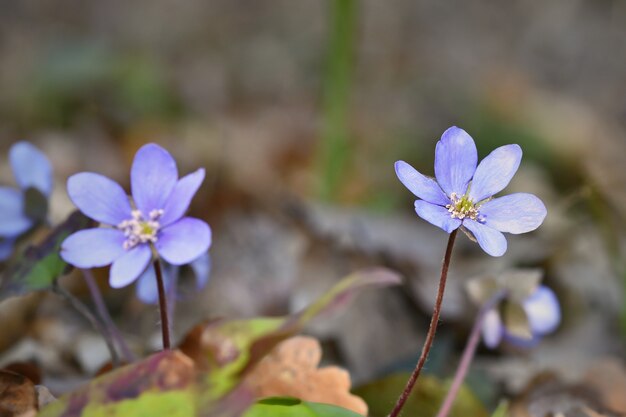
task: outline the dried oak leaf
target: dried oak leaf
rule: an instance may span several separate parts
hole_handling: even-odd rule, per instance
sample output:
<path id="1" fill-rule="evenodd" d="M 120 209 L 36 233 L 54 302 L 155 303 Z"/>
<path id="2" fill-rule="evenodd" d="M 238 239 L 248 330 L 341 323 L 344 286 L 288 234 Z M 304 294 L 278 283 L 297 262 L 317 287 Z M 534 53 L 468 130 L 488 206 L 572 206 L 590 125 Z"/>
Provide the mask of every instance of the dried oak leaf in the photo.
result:
<path id="1" fill-rule="evenodd" d="M 0 417 L 33 417 L 37 414 L 38 396 L 34 384 L 26 377 L 10 371 L 0 371 Z"/>
<path id="2" fill-rule="evenodd" d="M 272 352 L 260 361 L 248 376 L 246 381 L 258 398 L 277 396 L 292 396 L 303 400 L 330 404 L 342 407 L 366 416 L 368 409 L 366 404 L 361 398 L 350 393 L 351 381 L 348 372 L 340 368 L 333 366 L 318 368 L 322 354 L 321 346 L 318 340 L 312 337 L 296 336 L 284 341 L 274 348 Z"/>
<path id="3" fill-rule="evenodd" d="M 596 389 L 607 407 L 623 414 L 626 414 L 626 367 L 621 360 L 614 358 L 605 358 L 594 364 L 587 372 L 583 380 Z"/>

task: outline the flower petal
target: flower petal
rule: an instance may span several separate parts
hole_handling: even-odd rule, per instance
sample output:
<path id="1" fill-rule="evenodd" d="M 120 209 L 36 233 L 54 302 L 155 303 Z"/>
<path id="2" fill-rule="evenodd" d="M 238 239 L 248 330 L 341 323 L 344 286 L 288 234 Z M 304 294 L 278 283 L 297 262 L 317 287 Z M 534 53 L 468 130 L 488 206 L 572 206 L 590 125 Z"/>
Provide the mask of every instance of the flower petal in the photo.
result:
<path id="1" fill-rule="evenodd" d="M 479 202 L 500 192 L 507 186 L 519 167 L 522 156 L 522 151 L 518 144 L 511 144 L 497 148 L 481 161 L 476 169 L 469 192 L 470 199 L 475 202 Z"/>
<path id="2" fill-rule="evenodd" d="M 460 196 L 464 195 L 467 189 L 468 184 L 474 174 L 477 164 L 477 150 L 473 139 L 463 130 L 457 127 L 451 127 L 445 131 L 436 146 L 435 161 L 435 174 L 437 181 L 445 193 L 449 196 L 454 193 Z"/>
<path id="3" fill-rule="evenodd" d="M 120 231 L 115 229 L 93 228 L 79 231 L 71 235 L 63 241 L 60 256 L 67 262 L 79 268 L 89 268 L 105 266 L 113 262 L 125 253 L 123 246 L 125 239 L 124 234 Z"/>
<path id="4" fill-rule="evenodd" d="M 140 301 L 146 304 L 158 304 L 158 290 L 154 266 L 149 265 L 138 279 L 136 287 L 136 294 Z M 166 294 L 170 294 L 177 277 L 178 269 L 166 263 L 162 263 L 162 270 L 164 283 L 164 287 Z"/>
<path id="5" fill-rule="evenodd" d="M 193 173 L 189 174 L 178 181 L 163 208 L 164 213 L 160 220 L 161 226 L 166 226 L 180 219 L 187 211 L 193 197 L 197 191 L 205 177 L 205 169 L 199 169 Z"/>
<path id="6" fill-rule="evenodd" d="M 190 264 L 191 267 L 194 272 L 196 279 L 196 288 L 200 289 L 204 287 L 208 281 L 210 275 L 211 267 L 212 262 L 209 253 L 205 253 L 199 257 Z"/>
<path id="7" fill-rule="evenodd" d="M 178 180 L 178 173 L 176 163 L 168 151 L 156 144 L 147 144 L 140 148 L 135 156 L 131 170 L 131 189 L 133 198 L 137 207 L 144 215 L 148 215 L 152 210 L 159 209 L 163 209 Z"/>
<path id="8" fill-rule="evenodd" d="M 53 186 L 53 176 L 52 167 L 46 155 L 33 145 L 27 142 L 22 141 L 13 145 L 9 152 L 9 158 L 15 179 L 20 188 L 25 189 L 29 187 L 34 187 L 47 196 L 51 194 Z"/>
<path id="9" fill-rule="evenodd" d="M 16 237 L 27 231 L 33 225 L 33 221 L 24 214 L 23 199 L 23 194 L 19 190 L 7 187 L 0 187 L 0 237 L 7 237 L 9 238 Z"/>
<path id="10" fill-rule="evenodd" d="M 132 210 L 127 195 L 121 186 L 112 180 L 102 175 L 88 172 L 72 175 L 67 182 L 68 194 L 73 203 L 87 216 L 99 222 L 111 225 L 117 225 L 123 221 L 130 218 Z"/>
<path id="11" fill-rule="evenodd" d="M 538 335 L 533 335 L 533 337 L 529 339 L 522 338 L 517 336 L 515 336 L 509 333 L 505 329 L 503 338 L 506 342 L 519 348 L 529 349 L 534 347 L 538 345 L 542 338 Z"/>
<path id="12" fill-rule="evenodd" d="M 195 218 L 185 217 L 160 231 L 155 246 L 160 256 L 168 262 L 174 265 L 180 265 L 189 263 L 199 257 L 202 253 L 207 252 L 211 242 L 211 231 L 208 225 L 203 221 Z"/>
<path id="13" fill-rule="evenodd" d="M 507 241 L 503 234 L 497 230 L 473 220 L 465 219 L 463 222 L 463 226 L 469 230 L 474 236 L 483 250 L 488 254 L 495 257 L 503 256 L 507 249 Z"/>
<path id="14" fill-rule="evenodd" d="M 151 264 L 146 269 L 137 280 L 136 288 L 136 292 L 137 298 L 141 301 L 146 304 L 156 304 L 158 301 L 158 290 L 156 280 L 156 276 L 154 268 Z"/>
<path id="15" fill-rule="evenodd" d="M 121 288 L 128 285 L 137 279 L 147 267 L 152 257 L 152 250 L 148 244 L 141 244 L 129 250 L 120 257 L 114 261 L 110 270 L 109 283 L 112 288 Z"/>
<path id="16" fill-rule="evenodd" d="M 485 224 L 490 227 L 503 232 L 515 234 L 525 233 L 534 230 L 540 226 L 545 218 L 547 213 L 546 207 L 540 199 L 532 194 L 524 193 L 516 193 L 493 199 L 485 203 L 479 207 L 479 213 Z"/>
<path id="17" fill-rule="evenodd" d="M 535 292 L 523 302 L 523 307 L 527 315 L 532 332 L 539 335 L 544 335 L 553 331 L 557 328 L 561 320 L 561 314 L 558 300 L 554 292 L 546 286 L 539 286 Z"/>
<path id="18" fill-rule="evenodd" d="M 414 194 L 421 199 L 430 203 L 442 206 L 449 204 L 450 200 L 441 189 L 437 182 L 431 178 L 425 176 L 420 173 L 410 165 L 403 161 L 397 161 L 395 164 L 395 171 L 400 181 Z"/>
<path id="19" fill-rule="evenodd" d="M 15 241 L 12 239 L 2 239 L 4 240 L 0 240 L 0 261 L 4 261 L 10 257 L 12 255 L 14 247 Z"/>
<path id="20" fill-rule="evenodd" d="M 438 205 L 435 205 L 422 200 L 416 200 L 414 204 L 416 213 L 423 219 L 449 233 L 458 228 L 462 222 L 458 219 L 452 218 L 450 212 L 445 208 Z"/>
<path id="21" fill-rule="evenodd" d="M 492 349 L 497 347 L 500 343 L 503 335 L 504 328 L 499 314 L 496 309 L 490 309 L 485 315 L 483 319 L 481 329 L 483 340 L 486 346 Z"/>

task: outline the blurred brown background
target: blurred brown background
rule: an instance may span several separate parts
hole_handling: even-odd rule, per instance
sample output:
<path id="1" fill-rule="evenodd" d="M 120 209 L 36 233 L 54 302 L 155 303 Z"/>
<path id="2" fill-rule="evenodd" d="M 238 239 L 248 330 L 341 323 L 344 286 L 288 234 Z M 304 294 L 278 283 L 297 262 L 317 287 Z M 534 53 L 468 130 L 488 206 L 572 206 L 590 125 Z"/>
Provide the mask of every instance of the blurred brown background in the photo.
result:
<path id="1" fill-rule="evenodd" d="M 203 165 L 209 174 L 191 212 L 208 220 L 214 230 L 213 271 L 209 287 L 179 309 L 176 332 L 179 336 L 202 317 L 282 314 L 301 307 L 344 274 L 364 265 L 383 264 L 400 271 L 407 279 L 406 288 L 365 295 L 345 315 L 309 329 L 326 343 L 327 358 L 347 366 L 359 383 L 413 361 L 423 340 L 446 236 L 414 215 L 411 196 L 394 177 L 393 162 L 402 158 L 431 176 L 434 146 L 441 133 L 452 124 L 465 128 L 476 140 L 481 158 L 499 144 L 520 143 L 525 155 L 520 171 L 507 191 L 522 190 L 538 194 L 549 208 L 548 220 L 536 233 L 509 237 L 509 251 L 504 258 L 491 259 L 463 237 L 457 247 L 440 335 L 429 370 L 449 374 L 467 333 L 471 314 L 462 290 L 463 278 L 513 266 L 537 266 L 546 269 L 546 282 L 557 291 L 565 308 L 563 328 L 532 353 L 514 354 L 505 361 L 484 351 L 479 363 L 492 377 L 514 392 L 545 366 L 574 378 L 595 358 L 623 353 L 624 237 L 623 221 L 626 211 L 626 2 L 606 0 L 508 1 L 261 1 L 124 1 L 30 0 L 17 2 L 5 0 L 0 5 L 0 143 L 3 156 L 12 142 L 23 138 L 40 146 L 52 159 L 57 179 L 52 208 L 54 221 L 60 221 L 72 208 L 63 188 L 68 174 L 84 170 L 102 172 L 128 186 L 128 168 L 135 150 L 145 142 L 160 142 L 176 156 L 183 174 Z M 116 317 L 135 345 L 151 348 L 139 335 L 158 335 L 153 311 L 137 304 L 131 290 L 106 294 Z M 4 155 L 0 169 L 2 184 L 13 181 Z M 38 312 L 59 307 L 50 300 Z"/>

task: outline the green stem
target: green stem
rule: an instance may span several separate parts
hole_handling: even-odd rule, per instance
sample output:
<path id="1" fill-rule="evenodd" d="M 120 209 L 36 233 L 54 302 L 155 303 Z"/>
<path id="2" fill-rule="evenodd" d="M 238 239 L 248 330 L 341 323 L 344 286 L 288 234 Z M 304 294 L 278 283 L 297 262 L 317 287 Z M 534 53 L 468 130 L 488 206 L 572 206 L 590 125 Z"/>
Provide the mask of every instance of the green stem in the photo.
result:
<path id="1" fill-rule="evenodd" d="M 336 195 L 348 154 L 348 112 L 353 62 L 357 4 L 356 0 L 331 0 L 331 28 L 327 60 L 327 73 L 324 85 L 323 110 L 323 128 L 320 153 L 320 163 L 322 171 L 321 197 L 326 200 L 332 200 Z"/>

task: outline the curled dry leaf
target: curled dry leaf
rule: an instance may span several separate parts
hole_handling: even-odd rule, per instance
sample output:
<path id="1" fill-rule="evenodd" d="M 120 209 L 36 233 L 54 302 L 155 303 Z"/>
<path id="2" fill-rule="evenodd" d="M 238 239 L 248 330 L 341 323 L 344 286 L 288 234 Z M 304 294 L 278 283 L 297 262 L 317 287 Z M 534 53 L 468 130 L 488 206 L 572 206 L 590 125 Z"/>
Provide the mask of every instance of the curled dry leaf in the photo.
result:
<path id="1" fill-rule="evenodd" d="M 38 396 L 34 384 L 26 377 L 10 371 L 0 371 L 0 416 L 5 417 L 33 417 L 37 414 Z"/>
<path id="2" fill-rule="evenodd" d="M 275 347 L 273 351 L 259 362 L 246 379 L 256 396 L 260 398 L 276 396 L 290 396 L 308 401 L 336 405 L 366 416 L 368 409 L 366 403 L 360 398 L 350 393 L 350 376 L 345 370 L 333 366 L 318 368 L 322 354 L 321 346 L 318 340 L 311 337 L 297 336 L 286 340 Z"/>

